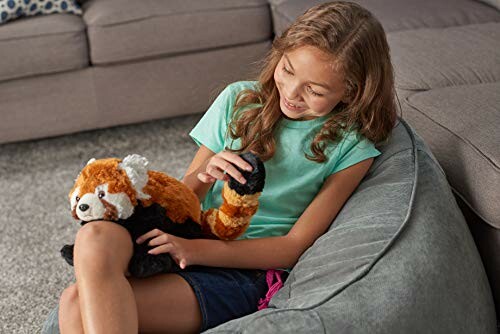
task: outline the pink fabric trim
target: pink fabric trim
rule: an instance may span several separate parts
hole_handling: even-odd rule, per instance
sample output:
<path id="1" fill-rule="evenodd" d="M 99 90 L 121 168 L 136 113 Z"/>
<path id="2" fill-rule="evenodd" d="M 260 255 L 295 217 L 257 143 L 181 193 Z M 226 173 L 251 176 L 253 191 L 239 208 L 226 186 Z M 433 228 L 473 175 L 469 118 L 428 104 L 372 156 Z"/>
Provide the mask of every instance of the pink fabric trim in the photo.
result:
<path id="1" fill-rule="evenodd" d="M 266 279 L 268 286 L 268 291 L 266 294 L 265 298 L 261 298 L 259 301 L 258 306 L 258 310 L 260 310 L 264 309 L 268 307 L 269 302 L 273 296 L 283 285 L 282 279 L 281 277 L 282 271 L 277 270 L 273 269 L 271 269 L 266 271 Z M 274 283 L 273 284 L 274 278 L 276 278 L 276 282 Z"/>

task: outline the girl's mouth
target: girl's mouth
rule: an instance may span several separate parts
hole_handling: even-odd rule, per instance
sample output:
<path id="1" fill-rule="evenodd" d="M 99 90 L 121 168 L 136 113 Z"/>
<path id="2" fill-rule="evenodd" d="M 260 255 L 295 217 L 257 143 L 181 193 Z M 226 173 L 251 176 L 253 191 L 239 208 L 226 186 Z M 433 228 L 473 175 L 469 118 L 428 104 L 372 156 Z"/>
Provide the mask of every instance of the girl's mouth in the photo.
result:
<path id="1" fill-rule="evenodd" d="M 290 103 L 284 98 L 283 99 L 283 103 L 288 110 L 293 111 L 301 111 L 305 109 L 306 108 L 300 107 L 299 107 Z"/>

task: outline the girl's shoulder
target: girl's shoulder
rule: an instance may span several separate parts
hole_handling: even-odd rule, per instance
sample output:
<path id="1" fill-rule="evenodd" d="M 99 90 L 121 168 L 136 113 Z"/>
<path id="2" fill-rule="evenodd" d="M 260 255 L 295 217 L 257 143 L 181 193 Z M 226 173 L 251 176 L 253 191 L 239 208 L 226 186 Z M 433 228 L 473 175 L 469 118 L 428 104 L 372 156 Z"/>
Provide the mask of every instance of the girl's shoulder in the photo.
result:
<path id="1" fill-rule="evenodd" d="M 237 81 L 225 86 L 227 87 L 223 90 L 227 93 L 231 95 L 235 96 L 240 92 L 246 89 L 257 90 L 259 85 L 258 86 L 258 81 Z"/>

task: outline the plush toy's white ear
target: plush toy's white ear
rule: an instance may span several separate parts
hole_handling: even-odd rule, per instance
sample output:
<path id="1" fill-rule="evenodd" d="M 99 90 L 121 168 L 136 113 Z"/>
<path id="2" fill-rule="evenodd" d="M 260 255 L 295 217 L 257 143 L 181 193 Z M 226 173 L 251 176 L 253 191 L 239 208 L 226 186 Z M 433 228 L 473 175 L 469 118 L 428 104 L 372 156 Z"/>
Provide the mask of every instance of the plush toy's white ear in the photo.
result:
<path id="1" fill-rule="evenodd" d="M 137 193 L 137 199 L 149 199 L 150 195 L 143 193 L 142 190 L 146 185 L 148 180 L 148 173 L 147 166 L 149 163 L 147 159 L 137 154 L 133 154 L 125 157 L 122 162 L 117 166 L 125 171 Z"/>
<path id="2" fill-rule="evenodd" d="M 86 165 L 88 165 L 94 162 L 95 161 L 97 160 L 95 158 L 91 158 L 87 163 Z"/>

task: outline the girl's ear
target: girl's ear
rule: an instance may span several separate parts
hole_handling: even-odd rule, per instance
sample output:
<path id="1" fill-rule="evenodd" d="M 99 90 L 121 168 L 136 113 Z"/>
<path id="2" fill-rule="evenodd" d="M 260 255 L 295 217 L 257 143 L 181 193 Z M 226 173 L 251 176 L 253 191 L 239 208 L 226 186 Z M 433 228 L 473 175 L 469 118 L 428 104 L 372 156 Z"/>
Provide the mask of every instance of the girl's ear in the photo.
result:
<path id="1" fill-rule="evenodd" d="M 341 101 L 346 104 L 348 104 L 352 101 L 352 97 L 346 94 L 347 95 L 344 95 Z"/>
<path id="2" fill-rule="evenodd" d="M 345 88 L 344 94 L 341 100 L 343 103 L 347 104 L 351 103 L 355 94 L 355 87 L 353 87 L 350 85 L 346 85 L 346 90 Z"/>

